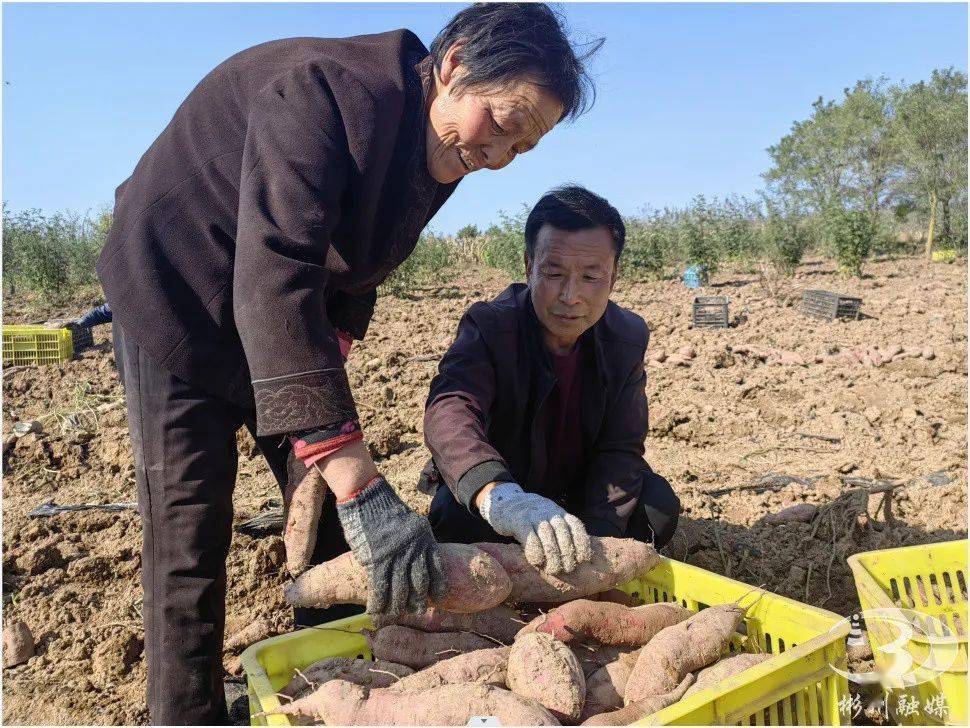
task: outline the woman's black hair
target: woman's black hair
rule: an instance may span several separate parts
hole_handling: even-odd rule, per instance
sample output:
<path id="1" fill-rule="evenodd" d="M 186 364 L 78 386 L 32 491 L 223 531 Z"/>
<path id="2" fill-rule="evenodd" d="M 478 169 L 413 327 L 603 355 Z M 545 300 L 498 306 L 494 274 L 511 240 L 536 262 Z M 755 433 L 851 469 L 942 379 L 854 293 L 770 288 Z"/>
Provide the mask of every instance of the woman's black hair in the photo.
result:
<path id="1" fill-rule="evenodd" d="M 495 2 L 474 4 L 457 13 L 432 42 L 430 50 L 435 69 L 439 73 L 446 52 L 457 42 L 461 41 L 460 61 L 468 73 L 455 83 L 455 91 L 481 86 L 502 87 L 531 75 L 536 77 L 540 84 L 554 93 L 564 107 L 562 118 L 574 119 L 589 109 L 595 100 L 595 89 L 584 63 L 604 44 L 602 38 L 589 42 L 579 55 L 567 36 L 562 17 L 544 3 L 517 3 Z"/>
<path id="2" fill-rule="evenodd" d="M 528 216 L 525 228 L 526 252 L 530 260 L 534 260 L 537 236 L 543 225 L 548 224 L 559 230 L 573 231 L 604 227 L 609 231 L 615 250 L 615 259 L 618 261 L 625 245 L 625 225 L 619 212 L 604 198 L 580 186 L 570 185 L 553 189 L 544 195 L 535 205 Z"/>

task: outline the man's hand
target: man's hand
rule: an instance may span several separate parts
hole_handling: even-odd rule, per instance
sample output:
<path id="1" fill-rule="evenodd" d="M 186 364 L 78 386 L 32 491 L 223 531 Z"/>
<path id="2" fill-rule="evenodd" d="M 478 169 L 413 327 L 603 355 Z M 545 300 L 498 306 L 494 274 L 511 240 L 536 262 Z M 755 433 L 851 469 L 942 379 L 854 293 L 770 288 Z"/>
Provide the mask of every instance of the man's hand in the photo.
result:
<path id="1" fill-rule="evenodd" d="M 592 557 L 589 537 L 583 524 L 578 518 L 567 512 L 554 502 L 537 494 L 525 493 L 517 483 L 498 483 L 485 491 L 479 502 L 480 513 L 498 534 L 514 538 L 523 546 L 525 556 L 529 563 L 552 574 L 574 571 L 577 564 L 587 561 Z"/>
<path id="2" fill-rule="evenodd" d="M 295 456 L 291 449 L 287 463 L 287 482 L 284 492 L 284 532 L 283 536 L 286 554 L 287 569 L 294 578 L 304 571 L 309 566 L 316 543 L 318 525 L 328 488 L 322 474 L 316 466 L 307 469 L 301 459 Z"/>
<path id="3" fill-rule="evenodd" d="M 367 607 L 367 613 L 394 616 L 409 612 L 422 612 L 428 607 L 428 600 L 441 601 L 445 596 L 447 585 L 438 545 L 434 538 L 428 521 L 407 508 L 384 478 L 379 475 L 351 498 L 336 505 L 346 539 L 358 561 L 367 568 L 371 586 Z"/>

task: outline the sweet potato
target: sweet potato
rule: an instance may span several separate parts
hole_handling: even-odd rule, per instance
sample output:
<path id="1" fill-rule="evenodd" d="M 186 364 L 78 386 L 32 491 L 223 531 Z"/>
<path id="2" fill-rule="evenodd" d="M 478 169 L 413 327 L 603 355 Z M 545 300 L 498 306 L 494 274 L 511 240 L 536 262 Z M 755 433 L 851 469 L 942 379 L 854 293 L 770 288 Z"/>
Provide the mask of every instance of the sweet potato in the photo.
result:
<path id="1" fill-rule="evenodd" d="M 508 598 L 515 603 L 560 603 L 589 596 L 613 588 L 647 572 L 660 561 L 660 557 L 652 546 L 636 540 L 594 536 L 590 538 L 593 555 L 591 560 L 577 566 L 573 572 L 554 576 L 546 573 L 528 563 L 520 546 L 516 544 L 478 543 L 477 547 L 491 555 L 502 565 L 511 579 L 511 591 Z"/>
<path id="2" fill-rule="evenodd" d="M 283 538 L 285 549 L 287 570 L 294 578 L 306 570 L 310 563 L 316 543 L 316 535 L 328 488 L 321 473 L 313 467 L 297 486 L 293 492 L 287 511 L 287 517 L 284 527 Z"/>
<path id="3" fill-rule="evenodd" d="M 676 688 L 688 673 L 705 667 L 718 659 L 742 620 L 746 610 L 734 604 L 722 604 L 704 609 L 687 620 L 661 630 L 641 652 L 628 680 L 624 697 L 627 704 L 649 697 L 667 693 Z"/>
<path id="4" fill-rule="evenodd" d="M 24 663 L 35 655 L 35 640 L 28 626 L 23 621 L 13 620 L 3 630 L 2 640 L 3 648 L 3 668 L 9 668 Z"/>
<path id="5" fill-rule="evenodd" d="M 520 630 L 520 635 L 538 631 L 550 634 L 566 644 L 575 638 L 594 640 L 605 645 L 637 647 L 647 644 L 660 630 L 689 618 L 694 613 L 674 603 L 661 602 L 630 608 L 619 604 L 579 599 L 555 608 L 548 613 L 538 617 Z"/>
<path id="6" fill-rule="evenodd" d="M 586 699 L 580 719 L 585 720 L 595 715 L 616 710 L 623 707 L 623 697 L 627 681 L 639 655 L 640 649 L 623 655 L 616 660 L 600 668 L 587 678 L 587 692 Z"/>
<path id="7" fill-rule="evenodd" d="M 700 671 L 697 675 L 694 683 L 685 694 L 686 697 L 705 689 L 716 685 L 727 678 L 738 674 L 768 659 L 771 655 L 750 653 L 742 653 L 724 658 Z"/>
<path id="8" fill-rule="evenodd" d="M 261 618 L 254 621 L 243 627 L 237 631 L 226 640 L 225 646 L 225 650 L 232 652 L 237 652 L 243 650 L 253 644 L 274 635 L 276 631 L 271 623 L 266 619 Z"/>
<path id="9" fill-rule="evenodd" d="M 582 725 L 605 726 L 624 726 L 629 725 L 663 709 L 673 704 L 682 698 L 694 679 L 693 674 L 688 674 L 674 689 L 666 693 L 642 699 L 617 710 L 592 716 L 583 721 Z"/>
<path id="10" fill-rule="evenodd" d="M 540 725 L 559 725 L 553 715 L 536 702 L 495 686 L 483 684 L 467 684 L 448 685 L 419 692 L 402 693 L 386 689 L 370 689 L 342 680 L 330 680 L 308 696 L 262 715 L 281 714 L 308 717 L 329 725 L 425 725 L 429 726 L 450 725 L 466 725 L 473 716 L 494 716 L 505 725 L 535 726 Z"/>
<path id="11" fill-rule="evenodd" d="M 505 687 L 510 647 L 496 647 L 496 648 L 477 650 L 443 660 L 410 675 L 388 687 L 395 692 L 417 692 L 450 684 L 471 683 L 485 683 Z"/>
<path id="12" fill-rule="evenodd" d="M 421 614 L 406 614 L 393 617 L 383 617 L 376 614 L 372 619 L 376 628 L 396 624 L 410 627 L 428 632 L 465 631 L 493 638 L 504 644 L 511 644 L 522 625 L 522 621 L 515 610 L 502 605 L 481 612 L 462 614 L 449 612 L 433 607 Z"/>
<path id="13" fill-rule="evenodd" d="M 469 632 L 453 632 L 429 633 L 398 625 L 391 625 L 375 631 L 366 629 L 361 630 L 375 659 L 390 661 L 416 669 L 421 669 L 445 659 L 476 650 L 489 649 L 497 646 L 492 641 Z"/>
<path id="14" fill-rule="evenodd" d="M 804 523 L 808 523 L 812 521 L 818 513 L 818 506 L 808 503 L 798 503 L 783 509 L 774 514 L 770 514 L 764 517 L 764 523 L 771 525 L 779 525 L 799 522 Z"/>
<path id="15" fill-rule="evenodd" d="M 448 594 L 438 607 L 450 612 L 465 613 L 482 611 L 498 605 L 506 599 L 511 589 L 510 579 L 499 563 L 485 552 L 464 544 L 441 544 L 440 551 L 448 585 Z M 325 608 L 339 603 L 366 604 L 369 586 L 367 571 L 356 559 L 350 551 L 336 558 L 307 570 L 285 589 L 285 600 L 293 606 Z"/>
<path id="16" fill-rule="evenodd" d="M 507 672 L 507 685 L 515 694 L 536 700 L 560 720 L 575 722 L 580 715 L 586 694 L 585 678 L 578 660 L 568 646 L 544 633 L 530 633 L 517 639 L 510 650 Z"/>
<path id="17" fill-rule="evenodd" d="M 309 665 L 305 670 L 295 673 L 290 682 L 278 692 L 289 697 L 298 697 L 308 693 L 329 680 L 340 679 L 367 687 L 382 688 L 395 684 L 399 679 L 411 675 L 414 671 L 410 668 L 400 664 L 379 660 L 375 661 L 357 658 L 328 658 Z"/>

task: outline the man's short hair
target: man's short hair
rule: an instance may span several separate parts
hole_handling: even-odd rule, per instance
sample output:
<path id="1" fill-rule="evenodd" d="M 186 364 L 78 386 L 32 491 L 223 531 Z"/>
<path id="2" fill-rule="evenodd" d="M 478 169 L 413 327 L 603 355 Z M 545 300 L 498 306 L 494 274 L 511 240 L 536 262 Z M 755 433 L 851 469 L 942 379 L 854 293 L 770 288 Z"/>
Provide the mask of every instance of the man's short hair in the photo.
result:
<path id="1" fill-rule="evenodd" d="M 530 260 L 534 259 L 536 241 L 539 231 L 545 223 L 557 229 L 569 231 L 585 230 L 603 226 L 608 230 L 614 244 L 616 261 L 620 258 L 625 242 L 625 225 L 619 213 L 607 200 L 580 186 L 568 185 L 553 189 L 547 193 L 538 201 L 529 214 L 525 228 L 526 253 Z"/>

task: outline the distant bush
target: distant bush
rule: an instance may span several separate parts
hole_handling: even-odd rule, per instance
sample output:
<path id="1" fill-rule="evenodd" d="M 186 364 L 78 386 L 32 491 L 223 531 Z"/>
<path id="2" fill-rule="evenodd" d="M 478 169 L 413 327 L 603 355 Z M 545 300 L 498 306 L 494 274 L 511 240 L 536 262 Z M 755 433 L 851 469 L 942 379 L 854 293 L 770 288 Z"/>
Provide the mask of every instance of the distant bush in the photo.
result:
<path id="1" fill-rule="evenodd" d="M 94 218 L 70 213 L 59 213 L 48 216 L 34 209 L 11 214 L 4 203 L 2 216 L 3 246 L 3 274 L 9 291 L 18 287 L 56 297 L 68 296 L 80 286 L 98 282 L 95 265 L 111 224 L 111 213 L 105 210 Z"/>
<path id="2" fill-rule="evenodd" d="M 431 232 L 425 232 L 421 236 L 413 252 L 391 275 L 381 286 L 382 291 L 399 296 L 409 293 L 419 288 L 445 282 L 454 276 L 452 269 L 456 262 L 455 250 L 446 238 Z"/>
<path id="3" fill-rule="evenodd" d="M 876 227 L 870 215 L 866 212 L 858 210 L 848 210 L 834 205 L 824 213 L 822 222 L 827 246 L 831 254 L 835 257 L 839 270 L 847 275 L 862 276 L 862 264 L 868 256 L 876 237 Z"/>
<path id="4" fill-rule="evenodd" d="M 762 248 L 765 258 L 772 263 L 786 276 L 791 277 L 800 263 L 811 241 L 810 232 L 797 220 L 791 217 L 786 217 L 776 210 L 770 208 L 761 229 L 762 241 Z"/>
<path id="5" fill-rule="evenodd" d="M 670 264 L 671 252 L 670 247 L 671 231 L 665 228 L 662 223 L 632 218 L 625 221 L 626 229 L 626 243 L 620 261 L 620 276 L 632 280 L 644 280 L 661 278 Z"/>
<path id="6" fill-rule="evenodd" d="M 493 225 L 486 230 L 481 248 L 482 264 L 502 270 L 517 280 L 524 280 L 525 276 L 524 260 L 525 246 L 524 233 L 528 210 L 524 209 L 516 215 L 509 215 L 503 211 L 499 213 L 501 222 L 497 225 Z"/>

